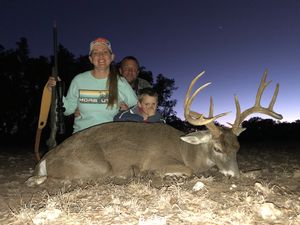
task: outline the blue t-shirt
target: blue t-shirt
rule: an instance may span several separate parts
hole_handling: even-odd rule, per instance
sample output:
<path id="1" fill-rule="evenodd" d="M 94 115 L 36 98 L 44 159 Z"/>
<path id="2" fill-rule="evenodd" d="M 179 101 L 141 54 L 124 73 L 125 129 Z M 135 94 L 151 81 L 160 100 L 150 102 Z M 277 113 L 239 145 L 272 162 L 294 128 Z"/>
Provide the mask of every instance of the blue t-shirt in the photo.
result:
<path id="1" fill-rule="evenodd" d="M 74 126 L 74 132 L 99 124 L 113 121 L 114 115 L 118 113 L 120 103 L 124 102 L 130 107 L 134 106 L 137 101 L 136 95 L 126 80 L 122 77 L 118 77 L 118 104 L 115 104 L 113 108 L 107 107 L 108 99 L 108 95 L 107 78 L 102 79 L 98 79 L 93 76 L 89 70 L 74 77 L 69 88 L 67 95 L 63 100 L 64 106 L 66 108 L 65 115 L 69 115 L 75 112 L 76 108 L 78 107 L 80 112 L 80 116 L 75 117 Z"/>

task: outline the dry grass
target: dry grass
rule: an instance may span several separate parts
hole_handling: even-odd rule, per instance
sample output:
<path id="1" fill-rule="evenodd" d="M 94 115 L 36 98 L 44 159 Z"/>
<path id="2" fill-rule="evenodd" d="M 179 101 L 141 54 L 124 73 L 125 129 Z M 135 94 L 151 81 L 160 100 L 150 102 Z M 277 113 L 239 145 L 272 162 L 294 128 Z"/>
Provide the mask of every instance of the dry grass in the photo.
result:
<path id="1" fill-rule="evenodd" d="M 0 224 L 49 224 L 53 225 L 60 224 L 127 224 L 150 225 L 183 224 L 293 224 L 300 224 L 300 178 L 299 174 L 300 168 L 299 159 L 295 158 L 294 152 L 288 155 L 285 151 L 277 152 L 269 151 L 263 146 L 259 151 L 255 148 L 242 149 L 239 159 L 239 165 L 243 172 L 241 179 L 227 179 L 213 170 L 208 177 L 199 176 L 188 180 L 169 183 L 159 189 L 151 187 L 151 180 L 133 180 L 125 185 L 115 185 L 111 182 L 94 182 L 77 186 L 68 184 L 56 190 L 40 188 L 32 196 L 29 200 L 20 202 L 11 207 L 10 214 L 0 222 Z"/>
<path id="2" fill-rule="evenodd" d="M 299 214 L 300 210 L 299 204 L 300 199 L 288 193 L 284 193 L 284 200 L 279 202 L 274 201 L 276 196 L 284 190 L 269 184 L 256 183 L 246 189 L 236 185 L 226 185 L 226 187 L 217 187 L 221 185 L 207 179 L 195 179 L 188 182 L 193 184 L 200 180 L 206 187 L 196 192 L 184 187 L 173 185 L 159 189 L 153 188 L 149 185 L 133 182 L 127 185 L 99 184 L 90 185 L 83 188 L 77 188 L 69 192 L 59 192 L 50 196 L 45 194 L 40 202 L 26 204 L 19 212 L 14 214 L 15 218 L 15 224 L 110 224 L 138 224 L 142 225 L 151 224 L 262 224 L 267 223 L 292 224 L 296 224 L 300 222 Z M 214 189 L 212 194 L 209 189 Z"/>

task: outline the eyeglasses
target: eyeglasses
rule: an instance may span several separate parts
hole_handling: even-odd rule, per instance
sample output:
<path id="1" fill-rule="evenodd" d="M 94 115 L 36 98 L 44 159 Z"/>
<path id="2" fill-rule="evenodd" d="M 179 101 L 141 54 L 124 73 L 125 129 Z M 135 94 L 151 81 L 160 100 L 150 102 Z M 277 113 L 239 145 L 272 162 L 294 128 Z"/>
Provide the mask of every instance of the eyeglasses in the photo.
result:
<path id="1" fill-rule="evenodd" d="M 108 51 L 105 51 L 101 52 L 92 52 L 91 55 L 93 57 L 100 57 L 101 56 L 106 57 L 111 55 L 112 54 Z"/>

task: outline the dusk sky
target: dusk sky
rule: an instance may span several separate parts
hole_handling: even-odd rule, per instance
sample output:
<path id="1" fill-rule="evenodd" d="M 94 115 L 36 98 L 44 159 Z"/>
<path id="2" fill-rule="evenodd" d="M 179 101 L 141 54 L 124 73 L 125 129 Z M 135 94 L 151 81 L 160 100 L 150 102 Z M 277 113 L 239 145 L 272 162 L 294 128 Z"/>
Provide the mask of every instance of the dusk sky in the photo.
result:
<path id="1" fill-rule="evenodd" d="M 300 117 L 300 0 L 194 0 L 153 0 L 149 1 L 125 0 L 94 1 L 84 0 L 1 0 L 0 29 L 0 43 L 5 49 L 16 48 L 16 42 L 22 37 L 27 37 L 31 56 L 49 56 L 53 54 L 52 31 L 53 20 L 57 22 L 59 42 L 76 56 L 88 54 L 89 42 L 98 37 L 105 37 L 111 41 L 113 50 L 117 57 L 116 61 L 127 55 L 132 55 L 138 58 L 141 65 L 152 71 L 154 76 L 161 74 L 169 78 L 174 78 L 178 89 L 172 97 L 178 100 L 176 109 L 178 117 L 182 117 L 183 101 L 186 90 L 192 78 L 205 69 L 206 75 L 196 84 L 199 86 L 209 81 L 213 83 L 202 91 L 191 108 L 196 111 L 208 114 L 209 96 L 214 96 L 214 114 L 230 111 L 233 113 L 217 120 L 222 123 L 233 122 L 235 115 L 234 94 L 238 95 L 242 110 L 253 106 L 257 89 L 263 73 L 266 67 L 269 71 L 268 80 L 272 80 L 261 101 L 264 106 L 269 104 L 277 82 L 281 84 L 274 110 L 283 115 L 283 121 L 294 121 Z M 265 117 L 255 113 L 255 116 Z M 41 74 L 42 77 L 50 74 Z"/>

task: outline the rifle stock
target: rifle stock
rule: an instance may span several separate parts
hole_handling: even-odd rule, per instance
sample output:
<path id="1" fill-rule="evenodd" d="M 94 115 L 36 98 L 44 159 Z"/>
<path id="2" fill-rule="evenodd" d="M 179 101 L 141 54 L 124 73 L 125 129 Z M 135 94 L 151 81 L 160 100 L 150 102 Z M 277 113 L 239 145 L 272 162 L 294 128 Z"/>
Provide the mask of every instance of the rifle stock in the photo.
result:
<path id="1" fill-rule="evenodd" d="M 43 90 L 43 93 L 41 103 L 39 118 L 37 132 L 36 130 L 35 146 L 34 148 L 36 160 L 39 161 L 40 159 L 40 155 L 39 150 L 41 133 L 43 128 L 46 126 L 49 112 L 51 104 L 52 94 L 52 92 L 48 89 L 47 84 L 46 84 Z"/>

